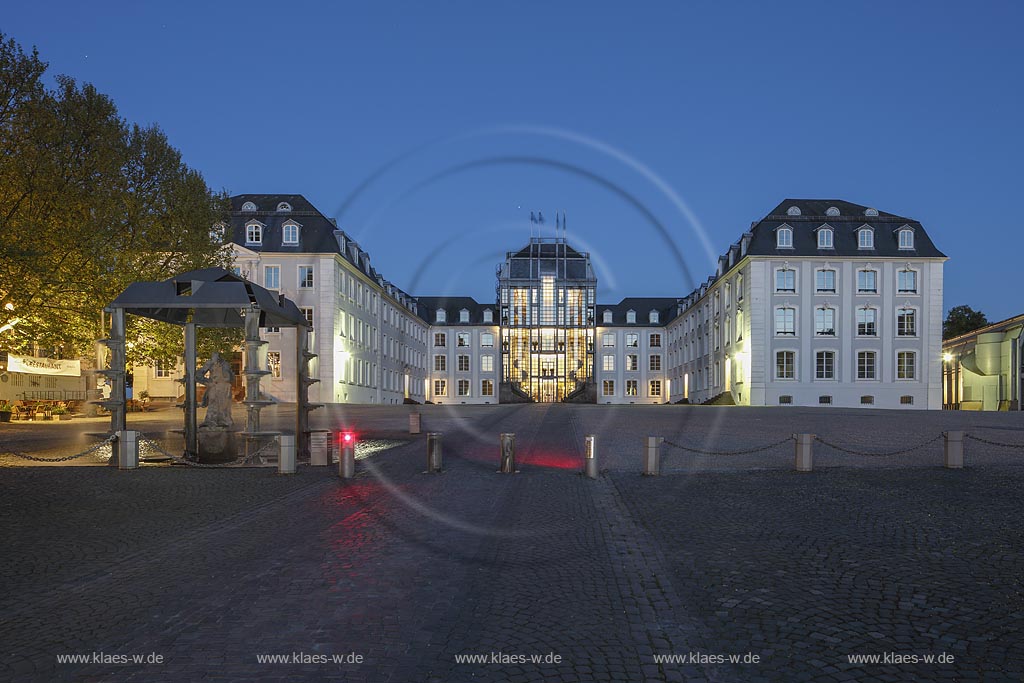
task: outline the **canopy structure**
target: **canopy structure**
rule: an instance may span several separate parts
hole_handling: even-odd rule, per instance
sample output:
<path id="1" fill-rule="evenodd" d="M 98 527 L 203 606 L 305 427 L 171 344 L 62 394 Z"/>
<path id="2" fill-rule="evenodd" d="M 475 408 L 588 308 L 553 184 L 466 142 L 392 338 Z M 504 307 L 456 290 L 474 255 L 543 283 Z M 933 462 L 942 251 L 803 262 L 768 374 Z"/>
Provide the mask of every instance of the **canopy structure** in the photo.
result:
<path id="1" fill-rule="evenodd" d="M 310 333 L 308 321 L 294 302 L 221 268 L 208 268 L 183 273 L 161 282 L 137 282 L 132 284 L 104 309 L 111 315 L 111 338 L 99 341 L 111 349 L 111 369 L 98 371 L 112 379 L 110 399 L 100 403 L 111 411 L 111 432 L 126 429 L 126 378 L 125 335 L 127 313 L 184 327 L 185 387 L 185 457 L 197 457 L 199 452 L 196 419 L 196 328 L 245 328 L 246 392 L 247 421 L 244 435 L 248 440 L 269 436 L 260 430 L 259 410 L 270 402 L 260 392 L 260 378 L 270 372 L 260 366 L 258 349 L 267 343 L 260 339 L 259 327 L 294 327 L 296 331 L 297 388 L 298 404 L 295 433 L 297 454 L 309 457 L 309 412 L 317 407 L 308 402 L 307 389 L 315 380 L 309 377 L 308 362 L 316 356 L 308 351 Z"/>

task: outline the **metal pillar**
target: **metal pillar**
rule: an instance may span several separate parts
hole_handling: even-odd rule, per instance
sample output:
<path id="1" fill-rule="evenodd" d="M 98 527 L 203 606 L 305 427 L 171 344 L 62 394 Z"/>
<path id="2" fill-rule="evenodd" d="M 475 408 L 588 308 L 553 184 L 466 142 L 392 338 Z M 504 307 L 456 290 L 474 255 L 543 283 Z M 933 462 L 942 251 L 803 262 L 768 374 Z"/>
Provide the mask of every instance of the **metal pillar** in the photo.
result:
<path id="1" fill-rule="evenodd" d="M 810 472 L 813 468 L 813 442 L 816 435 L 810 434 L 795 434 L 795 467 L 796 471 L 805 472 Z"/>
<path id="2" fill-rule="evenodd" d="M 117 432 L 117 439 L 112 442 L 112 447 L 115 453 L 118 469 L 123 470 L 131 470 L 139 467 L 139 432 L 132 430 L 122 430 Z"/>
<path id="3" fill-rule="evenodd" d="M 944 433 L 944 467 L 951 469 L 962 469 L 964 466 L 964 451 L 963 449 L 964 431 L 950 431 Z"/>
<path id="4" fill-rule="evenodd" d="M 185 368 L 184 381 L 184 416 L 185 450 L 187 456 L 194 458 L 198 456 L 198 447 L 196 385 L 196 369 L 197 359 L 196 336 L 196 325 L 189 321 L 185 326 L 184 335 L 184 364 Z"/>
<path id="5" fill-rule="evenodd" d="M 339 477 L 346 479 L 352 479 L 355 475 L 355 459 L 354 455 L 355 445 L 353 442 L 342 442 L 339 460 Z"/>
<path id="6" fill-rule="evenodd" d="M 645 438 L 644 449 L 643 476 L 660 476 L 660 452 L 664 437 L 649 436 Z"/>
<path id="7" fill-rule="evenodd" d="M 123 308 L 114 308 L 111 312 L 111 330 L 108 345 L 111 351 L 111 391 L 110 400 L 105 403 L 111 414 L 111 434 L 126 429 L 126 331 L 125 312 Z"/>
<path id="8" fill-rule="evenodd" d="M 278 438 L 280 450 L 278 464 L 278 474 L 296 474 L 296 439 L 294 435 L 281 434 Z"/>
<path id="9" fill-rule="evenodd" d="M 516 469 L 515 462 L 515 433 L 502 433 L 500 436 L 500 473 L 515 473 Z"/>
<path id="10" fill-rule="evenodd" d="M 596 479 L 598 476 L 598 467 L 596 455 L 596 439 L 595 435 L 585 435 L 585 465 L 584 470 L 585 476 L 591 479 Z"/>
<path id="11" fill-rule="evenodd" d="M 427 433 L 427 473 L 439 473 L 442 469 L 442 433 Z"/>

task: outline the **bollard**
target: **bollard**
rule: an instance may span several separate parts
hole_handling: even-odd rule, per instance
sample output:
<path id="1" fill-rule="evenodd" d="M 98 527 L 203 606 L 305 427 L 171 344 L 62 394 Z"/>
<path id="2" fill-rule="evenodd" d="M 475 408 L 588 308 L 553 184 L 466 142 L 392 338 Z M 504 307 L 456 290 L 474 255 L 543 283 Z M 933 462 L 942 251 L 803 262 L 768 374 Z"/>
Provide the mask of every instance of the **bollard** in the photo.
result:
<path id="1" fill-rule="evenodd" d="M 795 449 L 795 470 L 802 472 L 808 472 L 812 471 L 813 465 L 813 442 L 816 435 L 810 434 L 794 434 L 796 442 Z"/>
<path id="2" fill-rule="evenodd" d="M 339 459 L 339 477 L 346 479 L 352 479 L 355 475 L 355 458 L 354 454 L 355 448 L 355 441 L 342 441 Z"/>
<path id="3" fill-rule="evenodd" d="M 439 473 L 442 469 L 442 433 L 427 433 L 427 473 Z"/>
<path id="4" fill-rule="evenodd" d="M 585 476 L 591 479 L 596 479 L 598 476 L 598 468 L 595 445 L 595 435 L 585 435 L 585 465 L 584 472 Z"/>
<path id="5" fill-rule="evenodd" d="M 138 468 L 139 448 L 138 436 L 140 432 L 132 430 L 122 430 L 117 432 L 117 440 L 112 443 L 117 452 L 117 461 L 118 469 L 123 470 L 129 470 Z"/>
<path id="6" fill-rule="evenodd" d="M 421 417 L 420 413 L 416 412 L 409 413 L 409 434 L 419 434 L 421 430 Z"/>
<path id="7" fill-rule="evenodd" d="M 279 451 L 278 474 L 296 474 L 296 453 L 295 436 L 290 434 L 282 434 L 278 436 L 279 446 Z"/>
<path id="8" fill-rule="evenodd" d="M 656 476 L 660 475 L 660 447 L 665 438 L 661 437 L 650 436 L 645 438 L 643 476 Z"/>
<path id="9" fill-rule="evenodd" d="M 954 469 L 962 469 L 964 466 L 964 454 L 963 449 L 964 431 L 950 431 L 944 433 L 944 442 L 945 468 Z"/>
<path id="10" fill-rule="evenodd" d="M 502 433 L 500 436 L 500 473 L 516 473 L 515 462 L 515 433 Z"/>

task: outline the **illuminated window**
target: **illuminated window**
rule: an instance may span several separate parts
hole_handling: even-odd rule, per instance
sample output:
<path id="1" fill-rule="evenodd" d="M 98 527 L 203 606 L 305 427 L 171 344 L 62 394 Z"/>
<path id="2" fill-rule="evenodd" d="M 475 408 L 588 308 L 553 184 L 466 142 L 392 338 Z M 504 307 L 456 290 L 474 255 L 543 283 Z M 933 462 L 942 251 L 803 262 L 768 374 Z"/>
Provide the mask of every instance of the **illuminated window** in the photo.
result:
<path id="1" fill-rule="evenodd" d="M 602 384 L 602 394 L 605 396 L 614 396 L 614 380 L 604 380 Z"/>
<path id="2" fill-rule="evenodd" d="M 271 373 L 271 377 L 275 379 L 281 378 L 281 353 L 276 351 L 270 351 L 268 354 L 268 369 Z"/>
<path id="3" fill-rule="evenodd" d="M 649 383 L 649 397 L 659 397 L 662 395 L 661 386 L 662 383 L 661 380 L 651 380 Z"/>
<path id="4" fill-rule="evenodd" d="M 605 354 L 602 359 L 602 369 L 606 372 L 610 372 L 615 370 L 615 356 L 610 354 Z"/>
<path id="5" fill-rule="evenodd" d="M 897 379 L 906 380 L 911 380 L 916 379 L 916 353 L 912 351 L 903 351 L 897 353 Z"/>
<path id="6" fill-rule="evenodd" d="M 434 381 L 434 396 L 447 396 L 447 385 L 446 380 L 440 379 Z"/>
<path id="7" fill-rule="evenodd" d="M 795 379 L 795 351 L 778 351 L 776 354 L 776 379 Z"/>
<path id="8" fill-rule="evenodd" d="M 487 354 L 481 356 L 481 371 L 486 372 L 492 372 L 494 368 L 494 359 L 493 355 Z"/>
<path id="9" fill-rule="evenodd" d="M 494 388 L 493 381 L 488 379 L 481 380 L 481 396 L 494 396 Z"/>

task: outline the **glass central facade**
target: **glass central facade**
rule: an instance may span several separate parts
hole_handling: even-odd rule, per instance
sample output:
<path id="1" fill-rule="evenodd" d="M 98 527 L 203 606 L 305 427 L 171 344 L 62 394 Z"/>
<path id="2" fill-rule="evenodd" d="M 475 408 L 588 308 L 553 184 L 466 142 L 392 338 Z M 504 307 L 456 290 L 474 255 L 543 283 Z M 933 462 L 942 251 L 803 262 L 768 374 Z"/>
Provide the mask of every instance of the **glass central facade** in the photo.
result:
<path id="1" fill-rule="evenodd" d="M 498 266 L 498 288 L 502 342 L 503 380 L 538 402 L 560 401 L 593 380 L 593 350 L 595 331 L 595 299 L 596 281 L 588 254 L 576 251 L 562 238 L 538 238 L 531 238 L 528 245 L 517 252 L 508 252 L 506 261 Z"/>

